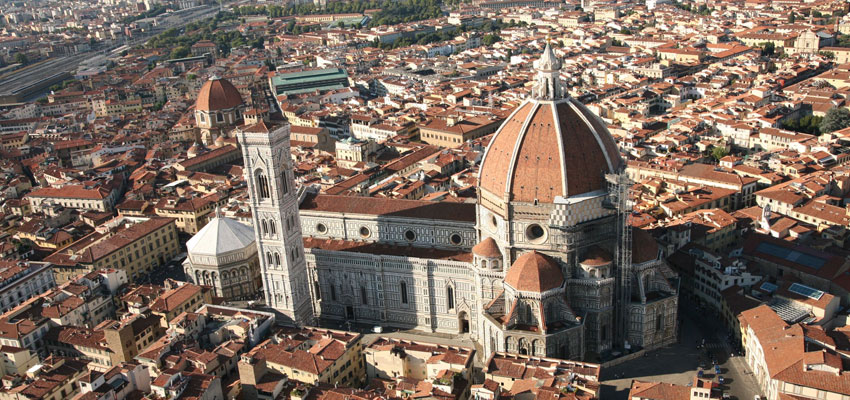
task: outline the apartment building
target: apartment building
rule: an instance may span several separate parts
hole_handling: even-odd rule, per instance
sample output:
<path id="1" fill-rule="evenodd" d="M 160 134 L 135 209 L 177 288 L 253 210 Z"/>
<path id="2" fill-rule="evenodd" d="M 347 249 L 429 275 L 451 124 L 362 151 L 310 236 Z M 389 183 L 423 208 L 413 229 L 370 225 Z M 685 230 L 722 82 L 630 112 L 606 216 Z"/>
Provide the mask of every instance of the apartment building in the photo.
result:
<path id="1" fill-rule="evenodd" d="M 166 291 L 159 295 L 150 306 L 151 313 L 160 317 L 160 323 L 163 328 L 169 328 L 171 325 L 171 321 L 181 313 L 194 311 L 204 305 L 212 302 L 213 290 L 209 287 L 204 287 L 189 283 L 170 280 L 165 283 Z"/>
<path id="2" fill-rule="evenodd" d="M 441 118 L 435 118 L 427 122 L 418 125 L 420 138 L 424 142 L 433 145 L 450 148 L 455 148 L 460 146 L 470 140 L 478 138 L 494 132 L 500 127 L 503 119 L 493 116 L 478 115 L 478 116 L 451 115 Z"/>
<path id="3" fill-rule="evenodd" d="M 363 366 L 363 346 L 360 334 L 350 332 L 310 327 L 298 329 L 284 329 L 265 342 L 261 343 L 243 356 L 238 366 L 244 396 L 251 398 L 266 398 L 272 394 L 269 390 L 279 391 L 276 385 L 267 383 L 278 381 L 284 377 L 311 385 L 322 383 L 356 386 L 365 381 L 365 372 Z"/>
<path id="4" fill-rule="evenodd" d="M 48 263 L 27 261 L 29 262 L 18 262 L 0 261 L 0 307 L 3 313 L 27 300 L 56 286 L 53 274 L 52 266 Z"/>
<path id="5" fill-rule="evenodd" d="M 118 217 L 97 227 L 95 231 L 45 258 L 47 262 L 54 264 L 54 274 L 58 283 L 65 282 L 77 275 L 97 269 L 110 268 L 124 271 L 130 280 L 136 280 L 157 267 L 164 264 L 177 255 L 180 249 L 175 220 L 171 218 L 150 217 L 152 218 Z"/>
<path id="6" fill-rule="evenodd" d="M 798 399 L 839 399 L 850 395 L 850 375 L 844 367 L 841 355 L 833 348 L 822 346 L 824 336 L 831 336 L 830 332 L 816 331 L 800 324 L 790 324 L 785 321 L 772 309 L 765 304 L 753 309 L 745 311 L 739 316 L 742 333 L 742 343 L 746 353 L 746 360 L 761 390 L 768 400 L 776 400 L 791 397 Z"/>
<path id="7" fill-rule="evenodd" d="M 449 371 L 461 374 L 466 379 L 470 378 L 470 369 L 475 350 L 467 347 L 442 345 L 432 343 L 411 341 L 382 337 L 363 349 L 366 363 L 366 374 L 370 381 L 374 379 L 393 379 L 399 377 L 405 377 L 420 380 L 434 380 L 443 371 Z"/>

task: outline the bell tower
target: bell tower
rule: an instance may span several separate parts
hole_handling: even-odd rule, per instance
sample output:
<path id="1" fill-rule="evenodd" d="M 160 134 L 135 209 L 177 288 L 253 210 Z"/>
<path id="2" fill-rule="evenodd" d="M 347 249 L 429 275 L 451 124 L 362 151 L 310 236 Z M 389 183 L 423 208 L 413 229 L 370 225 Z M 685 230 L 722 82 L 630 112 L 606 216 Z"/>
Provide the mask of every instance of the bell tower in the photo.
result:
<path id="1" fill-rule="evenodd" d="M 261 269 L 266 304 L 284 315 L 284 323 L 295 325 L 309 325 L 313 323 L 313 314 L 298 211 L 298 194 L 295 184 L 290 149 L 290 126 L 288 122 L 270 127 L 263 120 L 253 125 L 235 131 L 243 152 L 244 170 L 250 197 L 253 223 Z"/>

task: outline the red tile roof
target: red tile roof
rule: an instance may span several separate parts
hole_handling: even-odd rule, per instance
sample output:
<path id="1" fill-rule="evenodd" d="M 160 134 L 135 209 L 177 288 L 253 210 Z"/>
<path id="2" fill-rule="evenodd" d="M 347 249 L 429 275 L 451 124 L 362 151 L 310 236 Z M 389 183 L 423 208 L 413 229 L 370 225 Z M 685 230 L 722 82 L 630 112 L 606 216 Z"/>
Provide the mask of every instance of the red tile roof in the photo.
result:
<path id="1" fill-rule="evenodd" d="M 564 280 L 562 272 L 557 263 L 549 257 L 535 251 L 531 251 L 520 256 L 513 264 L 508 271 L 504 282 L 519 291 L 538 292 L 544 292 L 561 286 Z"/>

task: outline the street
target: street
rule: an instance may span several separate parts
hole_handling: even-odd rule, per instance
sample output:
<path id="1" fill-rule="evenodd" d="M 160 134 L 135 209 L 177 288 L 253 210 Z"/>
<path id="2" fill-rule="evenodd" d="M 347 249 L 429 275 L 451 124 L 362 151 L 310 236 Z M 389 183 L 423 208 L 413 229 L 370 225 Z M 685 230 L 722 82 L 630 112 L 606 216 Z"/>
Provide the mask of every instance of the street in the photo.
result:
<path id="1" fill-rule="evenodd" d="M 679 343 L 650 352 L 644 357 L 626 362 L 603 370 L 601 398 L 626 400 L 632 380 L 655 381 L 684 385 L 691 384 L 700 366 L 704 367 L 704 378 L 712 379 L 717 382 L 712 363 L 717 362 L 724 380 L 721 389 L 730 394 L 733 399 L 748 400 L 760 393 L 756 382 L 743 356 L 730 356 L 731 350 L 726 340 L 726 333 L 722 324 L 711 322 L 719 319 L 706 318 L 705 314 L 689 307 L 686 301 L 681 301 L 680 308 L 681 325 Z"/>

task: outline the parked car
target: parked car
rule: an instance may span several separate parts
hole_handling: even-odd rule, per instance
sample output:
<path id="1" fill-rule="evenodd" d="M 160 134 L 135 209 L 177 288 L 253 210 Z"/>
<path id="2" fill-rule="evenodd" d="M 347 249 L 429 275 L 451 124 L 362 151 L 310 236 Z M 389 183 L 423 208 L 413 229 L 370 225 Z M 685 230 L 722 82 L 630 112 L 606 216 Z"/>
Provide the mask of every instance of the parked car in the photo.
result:
<path id="1" fill-rule="evenodd" d="M 724 382 L 724 377 L 722 376 L 718 376 L 718 382 L 721 384 L 725 383 Z"/>

